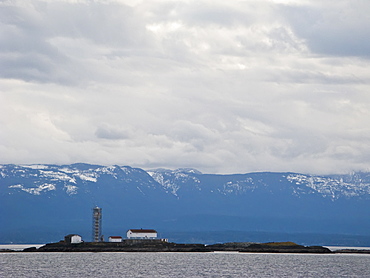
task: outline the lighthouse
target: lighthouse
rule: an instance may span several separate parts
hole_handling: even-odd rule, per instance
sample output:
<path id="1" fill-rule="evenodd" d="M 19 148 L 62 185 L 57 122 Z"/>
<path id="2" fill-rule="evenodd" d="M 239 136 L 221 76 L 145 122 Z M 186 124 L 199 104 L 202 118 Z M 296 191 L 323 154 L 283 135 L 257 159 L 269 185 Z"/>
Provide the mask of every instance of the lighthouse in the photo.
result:
<path id="1" fill-rule="evenodd" d="M 102 235 L 102 224 L 101 226 L 102 220 L 102 208 L 100 208 L 96 206 L 96 207 L 93 208 L 93 221 L 92 232 L 92 236 L 93 242 L 97 242 L 101 241 Z"/>

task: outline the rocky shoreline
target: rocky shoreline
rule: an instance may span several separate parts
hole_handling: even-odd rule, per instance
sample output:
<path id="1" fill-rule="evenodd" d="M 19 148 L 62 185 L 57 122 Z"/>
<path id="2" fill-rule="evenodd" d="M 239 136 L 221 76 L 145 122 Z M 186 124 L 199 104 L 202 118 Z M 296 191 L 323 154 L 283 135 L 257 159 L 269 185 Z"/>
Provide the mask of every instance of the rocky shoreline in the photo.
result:
<path id="1" fill-rule="evenodd" d="M 296 244 L 292 242 L 278 242 L 262 243 L 240 242 L 232 242 L 208 245 L 200 244 L 183 244 L 170 242 L 166 242 L 161 240 L 125 240 L 121 242 L 84 242 L 76 244 L 67 243 L 63 241 L 55 243 L 48 243 L 38 248 L 34 247 L 27 248 L 19 251 L 7 249 L 0 249 L 0 253 L 11 252 L 229 252 L 252 253 L 301 253 L 324 254 L 370 254 L 370 250 L 352 249 L 341 249 L 332 251 L 328 248 L 320 246 L 305 246 Z"/>
<path id="2" fill-rule="evenodd" d="M 306 246 L 300 245 L 290 242 L 266 243 L 259 243 L 237 242 L 208 245 L 200 244 L 182 244 L 157 240 L 125 240 L 122 242 L 84 242 L 77 244 L 71 244 L 63 241 L 56 243 L 50 243 L 38 248 L 35 247 L 24 249 L 23 252 L 246 252 L 277 253 L 333 253 L 329 249 L 321 246 Z"/>

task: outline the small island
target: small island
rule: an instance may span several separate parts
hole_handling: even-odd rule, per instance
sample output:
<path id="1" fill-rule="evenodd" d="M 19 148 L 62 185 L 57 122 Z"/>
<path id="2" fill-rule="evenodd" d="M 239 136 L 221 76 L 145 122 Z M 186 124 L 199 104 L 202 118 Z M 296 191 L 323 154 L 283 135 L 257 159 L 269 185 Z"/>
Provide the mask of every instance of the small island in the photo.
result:
<path id="1" fill-rule="evenodd" d="M 63 241 L 47 244 L 39 248 L 35 248 L 35 247 L 24 249 L 23 252 L 245 252 L 282 253 L 333 253 L 329 249 L 321 246 L 305 246 L 296 244 L 292 242 L 251 243 L 249 242 L 233 242 L 208 245 L 200 244 L 184 244 L 169 242 L 159 239 L 127 239 L 120 242 L 91 242 L 71 243 Z"/>

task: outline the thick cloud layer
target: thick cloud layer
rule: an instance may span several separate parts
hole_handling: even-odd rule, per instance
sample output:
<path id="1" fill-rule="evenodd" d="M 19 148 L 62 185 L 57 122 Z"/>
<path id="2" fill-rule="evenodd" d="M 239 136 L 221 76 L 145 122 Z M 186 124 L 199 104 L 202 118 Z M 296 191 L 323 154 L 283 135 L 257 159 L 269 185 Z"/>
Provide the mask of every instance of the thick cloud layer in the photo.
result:
<path id="1" fill-rule="evenodd" d="M 224 173 L 259 171 L 293 171 L 309 173 L 335 173 L 370 169 L 370 30 L 370 2 L 366 0 L 308 1 L 280 0 L 219 1 L 121 0 L 111 1 L 101 0 L 17 1 L 7 0 L 0 3 L 0 163 L 55 163 L 59 164 L 79 162 L 128 165 L 146 168 L 165 167 L 193 167 L 205 172 Z"/>

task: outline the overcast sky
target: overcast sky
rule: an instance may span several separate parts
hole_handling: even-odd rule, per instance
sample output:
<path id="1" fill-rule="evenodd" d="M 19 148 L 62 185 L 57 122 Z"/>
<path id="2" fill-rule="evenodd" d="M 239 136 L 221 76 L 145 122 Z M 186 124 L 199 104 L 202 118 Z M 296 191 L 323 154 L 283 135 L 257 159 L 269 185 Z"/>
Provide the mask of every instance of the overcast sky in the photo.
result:
<path id="1" fill-rule="evenodd" d="M 197 0 L 172 1 L 168 0 L 54 0 L 46 1 L 0 0 L 0 163 L 32 164 L 37 163 L 67 164 L 81 162 L 105 165 L 127 165 L 149 169 L 161 167 L 168 168 L 193 167 L 205 173 L 243 173 L 255 171 L 291 171 L 316 174 L 343 173 L 355 170 L 370 170 L 370 0 L 245 0 L 241 1 Z"/>

